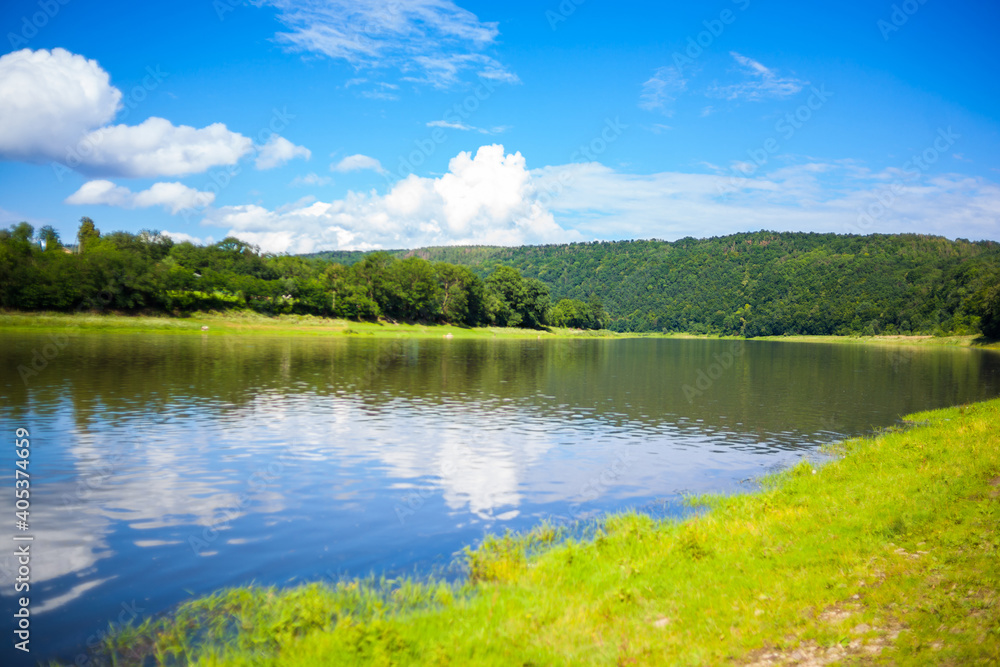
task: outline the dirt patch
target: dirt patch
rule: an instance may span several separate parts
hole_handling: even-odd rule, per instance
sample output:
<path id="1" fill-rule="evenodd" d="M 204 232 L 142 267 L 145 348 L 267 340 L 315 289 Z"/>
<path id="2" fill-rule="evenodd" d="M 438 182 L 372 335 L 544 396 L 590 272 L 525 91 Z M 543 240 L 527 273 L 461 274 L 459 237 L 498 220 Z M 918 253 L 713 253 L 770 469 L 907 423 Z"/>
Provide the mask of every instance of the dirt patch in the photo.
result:
<path id="1" fill-rule="evenodd" d="M 860 609 L 860 605 L 837 605 L 826 609 L 816 616 L 818 622 L 832 626 L 842 626 L 850 640 L 828 646 L 821 646 L 813 641 L 804 642 L 793 648 L 781 649 L 774 647 L 760 649 L 749 654 L 743 664 L 747 667 L 772 667 L 782 665 L 797 665 L 805 667 L 816 667 L 842 662 L 846 660 L 856 661 L 879 656 L 885 651 L 893 651 L 893 644 L 901 632 L 905 630 L 904 625 L 891 620 L 881 626 L 872 626 L 866 623 L 851 623 L 852 619 Z"/>
<path id="2" fill-rule="evenodd" d="M 990 486 L 995 487 L 995 490 L 990 493 L 990 496 L 995 498 L 1000 496 L 1000 477 L 997 477 L 989 481 Z"/>

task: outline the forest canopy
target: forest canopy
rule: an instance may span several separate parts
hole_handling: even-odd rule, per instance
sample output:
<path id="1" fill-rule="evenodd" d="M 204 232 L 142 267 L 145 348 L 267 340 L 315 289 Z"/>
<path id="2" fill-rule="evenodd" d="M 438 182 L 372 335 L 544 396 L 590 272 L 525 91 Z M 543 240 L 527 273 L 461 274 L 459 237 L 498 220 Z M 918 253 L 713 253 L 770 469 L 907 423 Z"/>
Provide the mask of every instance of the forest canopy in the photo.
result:
<path id="1" fill-rule="evenodd" d="M 538 279 L 525 278 L 514 268 L 499 266 L 483 279 L 466 267 L 414 257 L 400 259 L 386 252 L 371 252 L 349 266 L 322 259 L 262 254 L 259 249 L 232 236 L 210 246 L 174 242 L 170 237 L 155 231 L 101 233 L 90 218 L 82 218 L 74 249 L 64 247 L 58 234 L 49 226 L 36 231 L 28 222 L 0 231 L 0 307 L 22 310 L 75 310 L 160 311 L 178 314 L 210 310 L 248 309 L 267 314 L 292 313 L 355 319 L 386 318 L 407 321 L 444 322 L 474 326 L 490 325 L 541 328 L 550 323 L 550 312 L 570 326 L 597 328 L 607 320 L 599 301 L 551 304 L 548 287 Z"/>
<path id="2" fill-rule="evenodd" d="M 272 255 L 232 236 L 212 245 L 178 243 L 156 231 L 102 233 L 90 218 L 82 218 L 74 246 L 66 247 L 52 226 L 36 229 L 24 222 L 0 231 L 0 307 L 21 310 L 105 310 L 183 314 L 195 311 L 246 309 L 268 314 L 293 313 L 346 318 L 438 322 L 480 326 L 607 328 L 625 332 L 683 332 L 754 336 L 790 334 L 984 334 L 1000 338 L 1000 244 L 990 241 L 973 242 L 922 235 L 853 235 L 759 232 L 702 239 L 603 242 L 506 248 L 474 246 L 367 252 L 329 252 L 306 256 Z"/>

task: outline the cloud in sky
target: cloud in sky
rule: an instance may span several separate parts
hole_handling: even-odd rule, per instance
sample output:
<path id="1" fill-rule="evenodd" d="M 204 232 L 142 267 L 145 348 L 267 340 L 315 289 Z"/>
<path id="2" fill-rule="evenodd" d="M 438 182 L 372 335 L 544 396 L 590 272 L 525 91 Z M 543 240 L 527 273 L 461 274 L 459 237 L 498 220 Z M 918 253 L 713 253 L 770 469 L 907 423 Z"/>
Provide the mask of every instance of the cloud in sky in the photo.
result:
<path id="1" fill-rule="evenodd" d="M 215 166 L 232 165 L 253 151 L 253 141 L 217 122 L 201 129 L 183 125 L 176 126 L 164 118 L 152 117 L 137 125 L 110 124 L 121 109 L 122 92 L 110 84 L 110 76 L 96 62 L 57 47 L 51 51 L 23 49 L 0 57 L 0 135 L 0 159 L 38 163 L 57 162 L 87 175 L 139 177 L 181 176 L 203 172 Z M 273 136 L 258 156 L 258 164 L 277 166 L 285 155 L 308 156 L 308 150 Z"/>
<path id="2" fill-rule="evenodd" d="M 915 232 L 986 239 L 995 234 L 995 221 L 1000 214 L 1000 187 L 986 180 L 956 175 L 912 177 L 889 169 L 876 173 L 846 162 L 808 162 L 777 168 L 749 179 L 734 172 L 628 174 L 597 163 L 576 163 L 529 170 L 521 153 L 506 154 L 501 145 L 488 145 L 474 153 L 463 152 L 450 161 L 448 172 L 436 179 L 410 175 L 382 194 L 349 192 L 344 198 L 328 202 L 308 200 L 274 210 L 255 205 L 228 206 L 210 210 L 203 221 L 270 251 L 300 253 L 328 249 L 408 248 L 432 245 L 467 244 L 512 245 L 623 238 L 675 238 L 739 232 L 756 229 L 824 231 L 855 234 Z M 891 206 L 879 206 L 890 183 L 893 189 Z"/>
<path id="3" fill-rule="evenodd" d="M 94 180 L 86 183 L 66 199 L 64 203 L 76 205 L 105 205 L 130 209 L 160 206 L 174 214 L 184 209 L 200 208 L 213 204 L 216 195 L 211 192 L 203 192 L 176 182 L 166 182 L 156 183 L 146 190 L 135 192 L 124 186 L 117 186 L 108 180 Z"/>
<path id="4" fill-rule="evenodd" d="M 640 96 L 639 107 L 648 111 L 658 111 L 669 115 L 673 114 L 670 106 L 687 87 L 687 82 L 675 66 L 665 66 L 657 69 L 651 78 L 643 84 Z"/>
<path id="5" fill-rule="evenodd" d="M 427 127 L 438 127 L 448 129 L 454 129 L 464 131 L 471 131 L 483 134 L 498 134 L 504 132 L 509 129 L 509 126 L 496 126 L 492 128 L 482 128 L 470 125 L 459 121 L 436 120 L 425 123 Z"/>
<path id="6" fill-rule="evenodd" d="M 291 49 L 343 60 L 358 69 L 394 68 L 407 80 L 425 83 L 441 88 L 456 84 L 463 72 L 470 71 L 487 78 L 513 83 L 519 80 L 499 62 L 482 51 L 493 44 L 499 33 L 496 22 L 483 22 L 473 13 L 459 7 L 449 0 L 392 0 L 358 2 L 350 0 L 263 0 L 260 4 L 274 6 L 278 11 L 278 19 L 288 30 L 277 34 L 277 40 Z M 392 95 L 375 89 L 371 94 Z"/>
<path id="7" fill-rule="evenodd" d="M 476 153 L 462 152 L 450 161 L 448 172 L 438 178 L 424 178 L 412 175 L 396 183 L 386 194 L 350 192 L 345 198 L 331 202 L 316 202 L 280 210 L 271 210 L 255 205 L 229 206 L 208 211 L 204 223 L 229 229 L 230 233 L 270 251 L 301 253 L 326 248 L 369 248 L 464 243 L 484 243 L 506 245 L 553 241 L 566 238 L 568 234 L 554 223 L 551 215 L 538 202 L 531 175 L 520 153 L 506 154 L 502 145 L 482 146 Z"/>
<path id="8" fill-rule="evenodd" d="M 295 177 L 290 184 L 292 186 L 323 186 L 332 183 L 332 178 L 324 176 L 320 176 L 313 172 L 311 172 L 303 176 L 301 175 Z"/>
<path id="9" fill-rule="evenodd" d="M 297 157 L 309 160 L 311 156 L 311 151 L 304 147 L 296 145 L 284 138 L 277 135 L 272 135 L 263 146 L 259 147 L 255 161 L 255 167 L 259 170 L 265 170 L 280 166 Z"/>
<path id="10" fill-rule="evenodd" d="M 733 51 L 729 53 L 739 65 L 744 74 L 749 77 L 749 80 L 726 86 L 717 86 L 710 91 L 710 95 L 729 100 L 740 100 L 758 101 L 768 98 L 780 98 L 787 97 L 799 92 L 807 82 L 788 77 L 779 76 L 775 71 L 748 57 Z"/>
<path id="11" fill-rule="evenodd" d="M 366 170 L 372 170 L 384 175 L 386 171 L 382 166 L 379 160 L 372 157 L 361 154 L 357 154 L 345 157 L 335 164 L 331 165 L 331 170 L 339 172 L 346 172 Z"/>

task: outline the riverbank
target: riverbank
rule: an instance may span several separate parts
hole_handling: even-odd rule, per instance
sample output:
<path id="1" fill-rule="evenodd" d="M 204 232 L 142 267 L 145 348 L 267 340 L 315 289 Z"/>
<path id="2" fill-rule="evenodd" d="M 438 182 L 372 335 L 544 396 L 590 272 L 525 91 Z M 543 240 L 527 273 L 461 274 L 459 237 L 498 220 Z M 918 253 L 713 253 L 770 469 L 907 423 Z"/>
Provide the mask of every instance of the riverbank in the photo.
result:
<path id="1" fill-rule="evenodd" d="M 302 315 L 267 316 L 251 312 L 225 313 L 194 313 L 187 317 L 112 314 L 32 313 L 0 311 L 0 330 L 69 331 L 94 331 L 132 333 L 148 332 L 211 335 L 327 335 L 371 336 L 397 338 L 437 338 L 449 335 L 453 338 L 522 338 L 646 338 L 736 340 L 882 345 L 950 346 L 1000 350 L 1000 341 L 987 341 L 975 335 L 937 337 L 933 336 L 773 336 L 748 339 L 737 336 L 653 332 L 621 333 L 605 330 L 595 331 L 553 327 L 543 330 L 496 327 L 469 327 L 444 324 L 414 324 L 383 321 L 375 322 L 345 320 Z"/>
<path id="2" fill-rule="evenodd" d="M 196 313 L 188 317 L 153 316 L 145 315 L 38 313 L 0 312 L 0 331 L 26 330 L 37 331 L 93 331 L 127 333 L 153 332 L 157 333 L 211 335 L 325 336 L 332 335 L 369 336 L 391 338 L 439 338 L 444 337 L 478 339 L 503 338 L 513 339 L 562 338 L 614 338 L 622 335 L 607 331 L 592 331 L 551 327 L 547 330 L 494 327 L 470 327 L 445 324 L 422 324 L 358 321 L 324 318 L 307 315 L 282 315 L 271 317 L 251 312 L 231 313 Z"/>
<path id="3" fill-rule="evenodd" d="M 561 540 L 558 527 L 542 527 L 527 536 L 494 538 L 468 553 L 470 582 L 459 586 L 405 582 L 347 583 L 334 588 L 317 585 L 290 589 L 236 589 L 186 604 L 174 615 L 119 634 L 113 641 L 118 664 L 139 664 L 146 655 L 162 662 L 172 657 L 201 664 L 754 664 L 872 660 L 908 664 L 996 664 L 1000 656 L 1000 399 L 909 416 L 915 427 L 840 443 L 829 448 L 838 458 L 816 470 L 808 462 L 763 480 L 759 493 L 692 499 L 708 511 L 684 522 L 658 521 L 636 513 L 611 517 L 593 540 Z"/>
<path id="4" fill-rule="evenodd" d="M 671 333 L 667 334 L 649 334 L 653 336 L 680 339 L 708 339 L 773 341 L 800 343 L 829 343 L 853 345 L 878 345 L 938 347 L 942 346 L 1000 350 L 1000 341 L 991 341 L 980 335 L 957 335 L 943 336 L 921 335 L 854 336 L 814 335 L 763 336 L 748 339 L 738 336 L 720 336 L 701 334 Z M 636 334 L 643 337 L 648 334 Z"/>

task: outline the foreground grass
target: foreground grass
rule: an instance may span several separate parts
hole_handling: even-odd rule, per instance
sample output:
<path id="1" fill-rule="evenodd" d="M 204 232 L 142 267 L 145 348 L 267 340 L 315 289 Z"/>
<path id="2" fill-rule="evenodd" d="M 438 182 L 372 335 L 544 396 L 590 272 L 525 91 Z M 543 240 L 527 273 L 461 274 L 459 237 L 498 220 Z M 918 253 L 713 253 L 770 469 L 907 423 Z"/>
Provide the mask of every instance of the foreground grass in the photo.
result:
<path id="1" fill-rule="evenodd" d="M 710 510 L 685 522 L 657 521 L 637 513 L 611 517 L 595 538 L 586 541 L 560 540 L 558 530 L 545 525 L 527 536 L 492 537 L 468 554 L 469 582 L 460 585 L 375 582 L 278 589 L 235 589 L 189 603 L 173 615 L 120 633 L 106 643 L 117 664 L 182 663 L 205 665 L 426 664 L 448 665 L 637 664 L 777 664 L 809 660 L 814 664 L 859 660 L 900 664 L 996 664 L 1000 657 L 1000 400 L 909 416 L 917 427 L 837 444 L 838 459 L 816 470 L 807 462 L 764 480 L 760 493 L 696 499 Z"/>
<path id="2" fill-rule="evenodd" d="M 219 336 L 224 335 L 312 336 L 346 335 L 394 338 L 440 338 L 449 334 L 454 338 L 546 338 L 619 337 L 611 331 L 585 331 L 577 329 L 553 328 L 545 330 L 493 327 L 469 327 L 441 324 L 419 324 L 386 322 L 361 322 L 304 315 L 283 315 L 271 317 L 251 312 L 195 313 L 188 317 L 137 315 L 0 312 L 0 331 L 94 331 L 124 333 L 152 332 Z M 208 327 L 207 333 L 201 327 Z"/>

